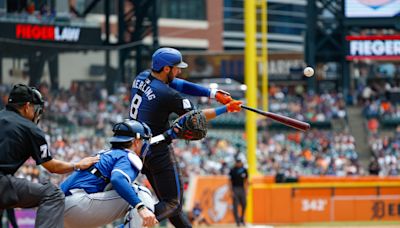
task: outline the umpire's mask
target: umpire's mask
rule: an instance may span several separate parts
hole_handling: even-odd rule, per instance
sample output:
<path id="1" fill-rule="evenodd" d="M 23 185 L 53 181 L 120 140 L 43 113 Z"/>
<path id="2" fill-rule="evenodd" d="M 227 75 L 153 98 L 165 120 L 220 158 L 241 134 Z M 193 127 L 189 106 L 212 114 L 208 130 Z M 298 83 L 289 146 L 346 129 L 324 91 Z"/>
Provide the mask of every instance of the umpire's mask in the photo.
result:
<path id="1" fill-rule="evenodd" d="M 37 89 L 32 87 L 31 90 L 32 88 L 33 97 L 33 101 L 35 113 L 32 121 L 36 124 L 38 124 L 40 120 L 43 113 L 44 102 L 41 94 Z"/>

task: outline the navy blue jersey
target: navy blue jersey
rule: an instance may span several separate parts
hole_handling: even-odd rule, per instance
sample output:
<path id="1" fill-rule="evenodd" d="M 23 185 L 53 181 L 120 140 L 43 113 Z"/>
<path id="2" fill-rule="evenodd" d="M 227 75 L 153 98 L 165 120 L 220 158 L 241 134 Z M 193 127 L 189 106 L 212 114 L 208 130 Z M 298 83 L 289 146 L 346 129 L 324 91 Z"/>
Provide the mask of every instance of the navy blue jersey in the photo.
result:
<path id="1" fill-rule="evenodd" d="M 169 128 L 168 123 L 168 118 L 171 113 L 177 113 L 179 116 L 193 109 L 192 103 L 187 99 L 182 96 L 179 92 L 172 88 L 167 84 L 159 80 L 151 75 L 150 71 L 144 71 L 137 76 L 133 82 L 131 91 L 131 95 L 130 118 L 144 122 L 151 128 L 153 135 L 157 135 L 163 133 Z"/>

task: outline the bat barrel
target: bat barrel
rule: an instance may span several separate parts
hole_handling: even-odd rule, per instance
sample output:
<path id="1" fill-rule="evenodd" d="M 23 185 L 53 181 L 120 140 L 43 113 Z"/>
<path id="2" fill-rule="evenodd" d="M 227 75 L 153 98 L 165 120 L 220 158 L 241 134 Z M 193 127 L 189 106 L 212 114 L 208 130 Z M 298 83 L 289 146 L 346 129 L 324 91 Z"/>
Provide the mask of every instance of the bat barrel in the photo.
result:
<path id="1" fill-rule="evenodd" d="M 302 131 L 306 131 L 310 128 L 310 124 L 305 122 L 301 121 L 291 118 L 281 115 L 269 112 L 267 112 L 257 109 L 249 107 L 245 105 L 240 106 L 244 109 L 254 112 L 269 118 L 281 123 L 285 125 Z"/>

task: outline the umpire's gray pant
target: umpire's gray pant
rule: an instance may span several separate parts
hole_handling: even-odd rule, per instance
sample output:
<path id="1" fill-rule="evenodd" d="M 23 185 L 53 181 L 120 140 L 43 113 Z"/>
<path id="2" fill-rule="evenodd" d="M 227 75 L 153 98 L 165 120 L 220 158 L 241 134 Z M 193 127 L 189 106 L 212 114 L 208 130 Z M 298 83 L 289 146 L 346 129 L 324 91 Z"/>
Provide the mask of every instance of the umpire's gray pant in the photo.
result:
<path id="1" fill-rule="evenodd" d="M 244 219 L 246 206 L 246 192 L 244 188 L 245 187 L 233 187 L 233 209 L 235 221 L 237 224 L 244 223 Z M 240 214 L 239 215 L 238 209 L 239 205 L 241 206 L 242 210 Z"/>
<path id="2" fill-rule="evenodd" d="M 89 194 L 82 189 L 73 189 L 69 191 L 73 194 L 68 196 L 65 199 L 64 224 L 65 228 L 71 228 L 84 227 L 86 228 L 103 226 L 112 222 L 117 219 L 121 218 L 125 215 L 129 208 L 129 204 L 114 190 Z"/>
<path id="3" fill-rule="evenodd" d="M 25 179 L 15 177 L 11 175 L 0 176 L 0 208 L 29 208 L 38 207 L 35 223 L 35 228 L 63 228 L 64 195 L 60 189 L 51 183 L 40 184 L 31 182 Z"/>

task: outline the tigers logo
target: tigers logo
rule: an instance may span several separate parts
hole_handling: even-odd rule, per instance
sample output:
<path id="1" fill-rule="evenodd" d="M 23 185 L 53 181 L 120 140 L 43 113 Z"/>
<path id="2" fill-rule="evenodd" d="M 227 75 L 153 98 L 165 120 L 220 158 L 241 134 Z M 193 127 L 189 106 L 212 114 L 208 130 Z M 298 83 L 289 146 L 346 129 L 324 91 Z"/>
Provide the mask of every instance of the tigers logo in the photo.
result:
<path id="1" fill-rule="evenodd" d="M 220 175 L 222 176 L 204 176 L 195 178 L 194 183 L 190 188 L 194 189 L 192 200 L 194 206 L 197 202 L 200 206 L 206 220 L 212 223 L 227 224 L 235 222 L 232 210 L 232 194 L 230 188 L 229 177 Z"/>
<path id="2" fill-rule="evenodd" d="M 230 204 L 227 199 L 227 195 L 229 191 L 229 187 L 228 185 L 224 185 L 216 189 L 212 197 L 212 208 L 210 208 L 208 212 L 209 216 L 214 222 L 218 222 L 222 220 L 226 215 L 229 211 L 231 205 Z"/>
<path id="3" fill-rule="evenodd" d="M 379 9 L 379 8 L 396 1 L 398 0 L 358 0 L 360 3 L 365 5 L 373 9 Z"/>

